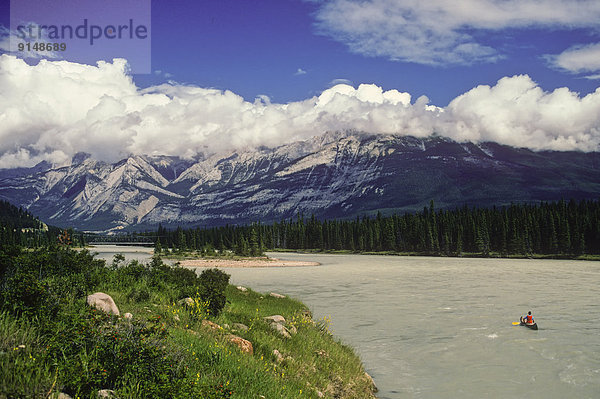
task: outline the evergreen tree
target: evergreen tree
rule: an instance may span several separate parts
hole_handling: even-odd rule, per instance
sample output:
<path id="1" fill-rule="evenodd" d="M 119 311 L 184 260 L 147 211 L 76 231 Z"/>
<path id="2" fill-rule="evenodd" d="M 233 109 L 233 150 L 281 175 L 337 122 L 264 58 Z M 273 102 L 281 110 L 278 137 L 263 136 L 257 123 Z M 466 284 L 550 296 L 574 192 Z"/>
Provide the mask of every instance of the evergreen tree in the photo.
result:
<path id="1" fill-rule="evenodd" d="M 261 254 L 259 246 L 258 238 L 256 230 L 253 227 L 250 231 L 249 240 L 249 247 L 250 255 L 253 256 L 257 256 Z"/>

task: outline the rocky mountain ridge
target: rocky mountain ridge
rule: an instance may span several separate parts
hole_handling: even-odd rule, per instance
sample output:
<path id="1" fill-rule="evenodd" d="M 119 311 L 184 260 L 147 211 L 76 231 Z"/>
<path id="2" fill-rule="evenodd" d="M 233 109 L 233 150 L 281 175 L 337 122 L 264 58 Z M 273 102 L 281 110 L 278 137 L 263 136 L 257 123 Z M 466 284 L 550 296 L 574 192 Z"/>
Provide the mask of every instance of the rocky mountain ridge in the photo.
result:
<path id="1" fill-rule="evenodd" d="M 566 199 L 597 198 L 600 193 L 600 153 L 562 152 L 537 152 L 490 143 L 460 143 L 441 137 L 418 138 L 407 136 L 334 133 L 272 149 L 267 148 L 188 160 L 170 156 L 149 156 L 133 155 L 114 164 L 98 161 L 85 154 L 77 154 L 68 165 L 56 166 L 44 163 L 29 169 L 0 169 L 0 198 L 25 208 L 48 223 L 93 231 L 108 231 L 153 229 L 160 223 L 167 225 L 208 226 L 245 223 L 256 221 L 268 222 L 294 216 L 299 212 L 330 218 L 345 218 L 375 212 L 399 212 L 421 210 L 432 198 L 438 207 L 454 207 L 466 205 L 492 206 L 516 202 Z"/>

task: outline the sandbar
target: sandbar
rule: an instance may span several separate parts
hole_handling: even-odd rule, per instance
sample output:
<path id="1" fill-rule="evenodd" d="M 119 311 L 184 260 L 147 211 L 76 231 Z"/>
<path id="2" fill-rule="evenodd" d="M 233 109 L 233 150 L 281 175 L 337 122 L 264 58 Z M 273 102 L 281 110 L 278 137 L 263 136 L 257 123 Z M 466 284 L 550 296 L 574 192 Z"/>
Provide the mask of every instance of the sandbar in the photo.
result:
<path id="1" fill-rule="evenodd" d="M 215 267 L 220 268 L 251 268 L 274 267 L 295 267 L 318 266 L 321 264 L 317 262 L 305 261 L 294 261 L 282 260 L 275 258 L 262 258 L 223 259 L 205 258 L 183 260 L 179 262 L 182 267 L 195 268 L 211 268 Z"/>

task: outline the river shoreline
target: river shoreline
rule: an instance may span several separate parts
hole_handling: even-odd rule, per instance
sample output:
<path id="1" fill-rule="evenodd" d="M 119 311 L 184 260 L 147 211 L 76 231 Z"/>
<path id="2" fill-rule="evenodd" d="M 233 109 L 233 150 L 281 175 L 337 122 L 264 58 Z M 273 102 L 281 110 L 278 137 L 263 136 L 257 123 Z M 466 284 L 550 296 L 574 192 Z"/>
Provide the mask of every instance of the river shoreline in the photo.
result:
<path id="1" fill-rule="evenodd" d="M 464 252 L 460 254 L 446 254 L 422 252 L 373 251 L 331 250 L 309 249 L 292 249 L 276 248 L 267 250 L 268 252 L 278 253 L 317 254 L 357 255 L 396 256 L 423 257 L 456 258 L 499 259 L 526 259 L 551 260 L 600 261 L 600 255 L 592 254 L 575 255 L 569 254 L 515 254 L 507 255 L 494 252 L 490 252 L 489 254 Z M 165 259 L 172 261 L 195 260 L 204 259 L 220 259 L 216 257 L 203 258 L 189 253 L 183 257 L 172 254 L 168 255 L 160 255 Z M 282 267 L 305 266 L 317 266 L 312 264 L 308 265 L 291 265 L 285 264 L 281 265 L 273 264 L 274 265 L 251 266 L 222 266 L 225 267 Z M 133 251 L 128 248 L 127 252 L 135 252 L 153 254 L 153 247 L 138 247 Z M 225 261 L 237 262 L 239 258 L 229 258 Z M 263 259 L 263 257 L 248 257 L 240 259 Z M 92 242 L 87 248 L 93 250 L 95 247 Z M 112 245 L 117 253 L 120 245 Z M 280 261 L 278 259 L 270 258 L 276 261 Z"/>
<path id="2" fill-rule="evenodd" d="M 561 254 L 540 254 L 520 255 L 516 254 L 508 255 L 504 255 L 492 252 L 488 254 L 464 252 L 460 254 L 445 254 L 422 252 L 407 252 L 385 251 L 364 251 L 364 252 L 348 250 L 322 250 L 300 249 L 285 249 L 278 248 L 274 249 L 269 249 L 268 252 L 281 253 L 288 253 L 326 255 L 330 254 L 337 255 L 396 256 L 407 257 L 422 257 L 470 259 L 510 259 L 515 260 L 524 259 L 547 260 L 566 260 L 589 261 L 600 261 L 600 255 L 590 254 L 577 255 Z"/>
<path id="3" fill-rule="evenodd" d="M 259 258 L 225 259 L 206 258 L 190 259 L 179 261 L 180 266 L 188 268 L 250 268 L 285 267 L 300 267 L 319 266 L 320 262 L 300 261 L 287 261 L 274 258 L 261 257 Z"/>

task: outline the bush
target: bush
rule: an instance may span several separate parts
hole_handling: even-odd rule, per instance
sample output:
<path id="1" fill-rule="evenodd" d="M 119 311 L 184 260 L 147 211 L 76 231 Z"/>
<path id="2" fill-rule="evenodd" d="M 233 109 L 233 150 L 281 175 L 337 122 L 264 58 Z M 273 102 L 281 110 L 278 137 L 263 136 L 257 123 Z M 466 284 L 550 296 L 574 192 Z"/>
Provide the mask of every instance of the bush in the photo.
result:
<path id="1" fill-rule="evenodd" d="M 2 245 L 0 243 L 0 282 L 4 280 L 4 275 L 10 271 L 13 267 L 14 259 L 18 257 L 22 252 L 19 247 Z"/>
<path id="2" fill-rule="evenodd" d="M 3 265 L 0 277 L 0 308 L 6 309 L 16 314 L 34 314 L 51 316 L 55 313 L 60 301 L 71 297 L 76 298 L 81 298 L 94 289 L 101 281 L 106 280 L 108 271 L 104 266 L 104 261 L 96 259 L 86 250 L 78 252 L 69 249 L 49 248 L 32 252 L 13 252 L 12 257 L 0 256 L 0 261 Z"/>
<path id="3" fill-rule="evenodd" d="M 147 278 L 149 274 L 149 269 L 144 265 L 134 260 L 123 266 L 117 268 L 113 264 L 112 272 L 113 278 L 111 282 L 113 287 L 118 288 L 125 288 L 130 286 L 138 282 L 143 279 Z"/>
<path id="4" fill-rule="evenodd" d="M 150 296 L 140 291 L 155 292 L 162 292 L 166 293 L 170 296 L 169 300 L 174 301 L 186 297 L 192 297 L 195 293 L 200 291 L 200 281 L 196 273 L 192 270 L 176 266 L 170 266 L 163 263 L 159 257 L 155 256 L 150 264 L 146 265 L 133 261 L 121 266 L 112 268 L 111 273 L 113 276 L 111 280 L 111 288 L 122 289 L 128 292 L 128 299 L 133 300 L 137 302 L 149 300 Z M 144 286 L 144 290 L 139 288 Z"/>
<path id="5" fill-rule="evenodd" d="M 201 300 L 208 302 L 208 311 L 211 316 L 216 317 L 223 309 L 225 307 L 226 301 L 225 291 L 229 283 L 230 275 L 216 268 L 211 269 L 207 269 L 202 272 L 199 278 L 201 286 L 200 293 Z"/>
<path id="6" fill-rule="evenodd" d="M 37 276 L 33 271 L 25 269 L 17 269 L 13 274 L 4 281 L 1 292 L 1 307 L 18 315 L 34 315 L 36 314 L 48 316 L 54 313 L 57 305 L 55 300 L 49 292 L 48 288 L 48 284 L 39 280 Z"/>
<path id="7" fill-rule="evenodd" d="M 137 302 L 145 302 L 149 301 L 151 296 L 150 292 L 147 287 L 143 286 L 135 286 L 129 291 L 127 295 L 127 299 L 130 301 Z"/>
<path id="8" fill-rule="evenodd" d="M 181 296 L 191 296 L 197 289 L 200 284 L 200 280 L 194 270 L 187 269 L 182 267 L 170 267 L 169 274 L 169 282 L 177 286 L 182 292 Z"/>
<path id="9" fill-rule="evenodd" d="M 190 297 L 200 290 L 200 281 L 194 270 L 192 270 L 177 266 L 170 266 L 163 263 L 159 257 L 155 256 L 150 264 L 148 269 L 149 273 L 149 285 L 153 287 L 162 287 L 166 284 L 171 285 L 174 289 L 176 298 L 171 299 L 180 299 L 184 297 Z"/>

